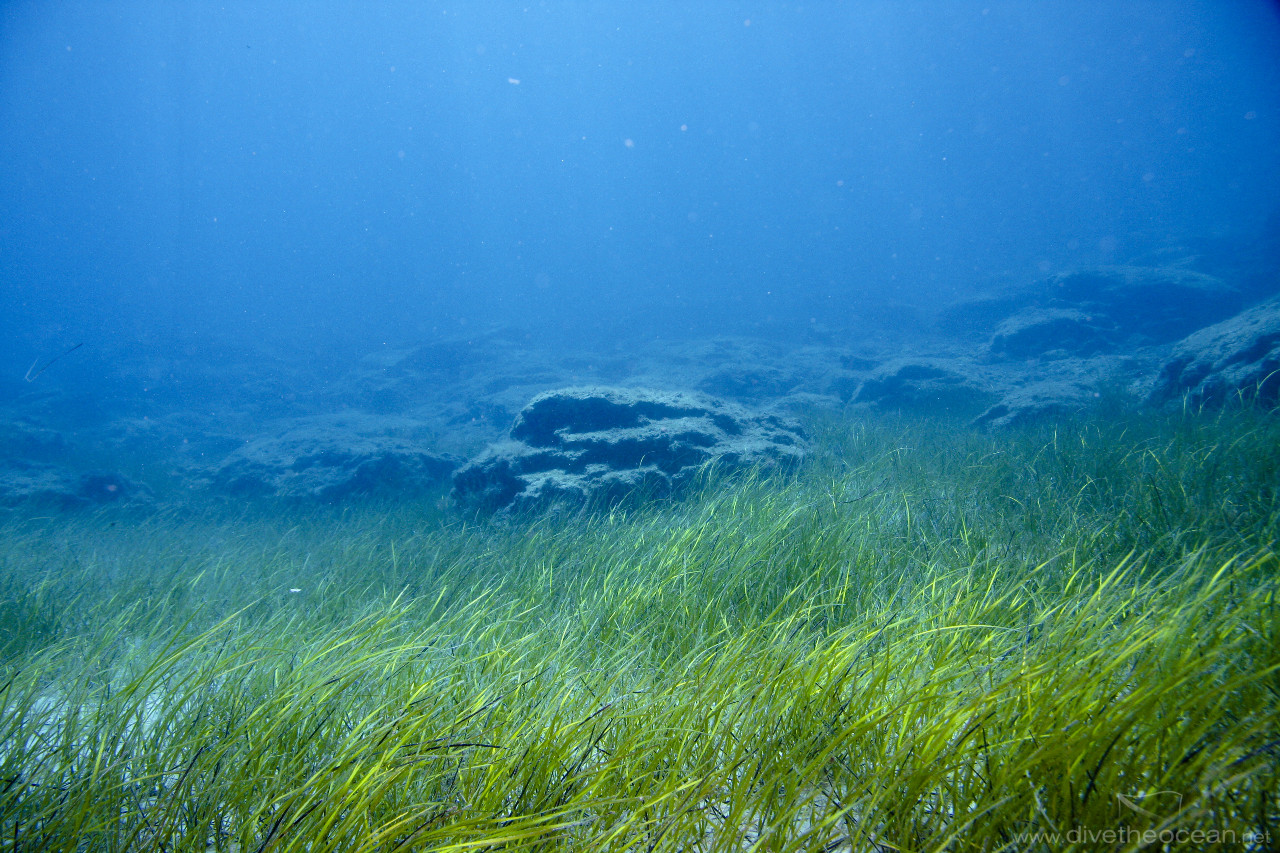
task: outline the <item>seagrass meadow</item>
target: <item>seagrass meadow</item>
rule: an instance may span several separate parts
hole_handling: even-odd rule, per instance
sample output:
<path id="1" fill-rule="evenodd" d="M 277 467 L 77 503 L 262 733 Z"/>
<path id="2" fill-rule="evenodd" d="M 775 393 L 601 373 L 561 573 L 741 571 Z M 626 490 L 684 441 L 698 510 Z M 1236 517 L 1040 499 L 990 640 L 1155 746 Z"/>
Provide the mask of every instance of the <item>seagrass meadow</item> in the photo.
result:
<path id="1" fill-rule="evenodd" d="M 1122 412 L 989 434 L 921 419 L 810 414 L 811 454 L 796 471 L 707 472 L 697 487 L 678 497 L 523 518 L 477 518 L 442 500 L 313 508 L 197 506 L 142 514 L 10 515 L 0 548 L 0 850 L 85 851 L 952 851 L 1272 849 L 1280 842 L 1280 420 L 1248 406 L 1219 412 Z"/>

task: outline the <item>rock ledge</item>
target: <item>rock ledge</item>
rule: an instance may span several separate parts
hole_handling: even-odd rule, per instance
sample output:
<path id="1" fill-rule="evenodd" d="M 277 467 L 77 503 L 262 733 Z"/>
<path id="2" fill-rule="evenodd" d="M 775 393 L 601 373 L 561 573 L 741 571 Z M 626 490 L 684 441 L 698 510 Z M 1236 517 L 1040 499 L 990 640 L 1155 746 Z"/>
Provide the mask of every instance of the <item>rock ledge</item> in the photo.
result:
<path id="1" fill-rule="evenodd" d="M 795 422 L 699 393 L 601 387 L 574 387 L 547 392 L 534 398 L 515 419 L 508 441 L 496 443 L 454 474 L 454 493 L 461 500 L 491 509 L 526 508 L 563 501 L 578 502 L 592 498 L 616 499 L 637 490 L 663 495 L 692 477 L 704 463 L 714 460 L 731 466 L 790 464 L 803 458 L 805 441 Z"/>

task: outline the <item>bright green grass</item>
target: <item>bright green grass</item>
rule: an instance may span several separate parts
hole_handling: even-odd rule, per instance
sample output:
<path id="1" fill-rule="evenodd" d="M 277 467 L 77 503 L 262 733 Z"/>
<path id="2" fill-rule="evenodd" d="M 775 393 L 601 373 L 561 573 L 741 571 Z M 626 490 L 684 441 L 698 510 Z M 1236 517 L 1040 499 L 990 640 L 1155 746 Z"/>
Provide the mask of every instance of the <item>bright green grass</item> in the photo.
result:
<path id="1" fill-rule="evenodd" d="M 0 550 L 0 850 L 853 850 L 858 851 L 1140 849 L 1146 831 L 1182 834 L 1185 849 L 1268 849 L 1252 832 L 1280 843 L 1280 556 L 1280 421 L 1260 412 L 1123 417 L 990 436 L 909 420 L 858 421 L 814 415 L 815 454 L 800 472 L 707 477 L 687 498 L 619 510 L 486 522 L 434 504 L 303 511 L 264 507 L 233 517 L 225 510 L 9 520 Z"/>

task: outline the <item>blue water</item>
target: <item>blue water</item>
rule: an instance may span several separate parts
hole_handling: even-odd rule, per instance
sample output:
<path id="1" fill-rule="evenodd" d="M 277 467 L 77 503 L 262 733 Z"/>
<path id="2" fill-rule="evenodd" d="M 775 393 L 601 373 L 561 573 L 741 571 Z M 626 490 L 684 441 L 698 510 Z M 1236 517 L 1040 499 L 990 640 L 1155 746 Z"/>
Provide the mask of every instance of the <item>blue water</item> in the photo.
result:
<path id="1" fill-rule="evenodd" d="M 83 342 L 58 370 L 112 358 L 219 357 L 257 346 L 319 359 L 512 321 L 568 338 L 624 332 L 669 335 L 841 325 L 877 305 L 935 305 L 959 295 L 1089 264 L 1120 263 L 1169 245 L 1214 245 L 1227 256 L 1280 234 L 1280 12 L 1262 0 L 730 3 L 140 2 L 67 3 L 42 0 L 0 6 L 0 356 L 6 390 L 18 386 L 27 365 Z"/>

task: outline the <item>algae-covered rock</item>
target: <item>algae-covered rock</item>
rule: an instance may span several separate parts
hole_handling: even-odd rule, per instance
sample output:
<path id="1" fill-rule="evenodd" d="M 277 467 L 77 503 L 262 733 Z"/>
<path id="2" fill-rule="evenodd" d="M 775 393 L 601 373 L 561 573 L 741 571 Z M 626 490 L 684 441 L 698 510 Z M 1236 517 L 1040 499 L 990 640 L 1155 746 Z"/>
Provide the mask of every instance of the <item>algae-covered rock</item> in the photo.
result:
<path id="1" fill-rule="evenodd" d="M 1111 266 L 1082 270 L 1056 275 L 1049 280 L 1049 296 L 1056 306 L 1077 308 L 1099 321 L 1106 317 L 1120 333 L 1137 336 L 1139 344 L 1164 343 L 1174 341 L 1208 324 L 1229 316 L 1240 308 L 1240 294 L 1238 288 L 1210 275 L 1178 267 Z"/>
<path id="2" fill-rule="evenodd" d="M 107 471 L 76 472 L 51 464 L 18 460 L 12 460 L 0 469 L 0 506 L 14 506 L 29 504 L 52 506 L 61 509 L 71 509 L 116 503 L 146 503 L 152 498 L 149 490 L 117 472 Z"/>
<path id="3" fill-rule="evenodd" d="M 878 405 L 882 409 L 896 409 L 934 413 L 953 413 L 976 414 L 999 396 L 998 376 L 963 358 L 905 358 L 890 361 L 873 371 L 863 382 L 853 397 L 852 402 Z"/>
<path id="4" fill-rule="evenodd" d="M 1095 383 L 1059 379 L 1035 382 L 1026 386 L 1011 389 L 996 403 L 972 421 L 975 426 L 996 430 L 1068 414 L 1078 414 L 1096 403 L 1100 396 Z"/>
<path id="5" fill-rule="evenodd" d="M 1186 394 L 1193 405 L 1217 405 L 1233 397 L 1255 398 L 1264 403 L 1274 404 L 1280 396 L 1280 299 L 1273 299 L 1227 320 L 1200 330 L 1177 344 L 1159 372 L 1148 398 L 1149 402 L 1157 404 Z"/>
<path id="6" fill-rule="evenodd" d="M 1112 347 L 1115 339 L 1115 324 L 1106 318 L 1095 316 L 1072 308 L 1028 308 L 1008 317 L 998 325 L 989 346 L 990 352 L 996 356 L 1014 358 L 1029 358 L 1056 354 L 1063 355 L 1086 356 Z"/>
<path id="7" fill-rule="evenodd" d="M 462 500 L 488 508 L 529 507 L 566 500 L 613 499 L 632 492 L 665 493 L 690 479 L 704 463 L 714 460 L 729 466 L 796 462 L 804 455 L 804 439 L 797 424 L 773 414 L 754 412 L 742 406 L 699 393 L 578 386 L 539 394 L 523 409 L 510 430 L 510 440 L 495 444 L 454 474 L 455 494 Z"/>
<path id="8" fill-rule="evenodd" d="M 329 500 L 352 494 L 408 494 L 425 491 L 446 482 L 461 460 L 429 450 L 419 424 L 410 419 L 354 413 L 349 414 L 289 419 L 278 433 L 258 437 L 228 456 L 214 473 L 213 482 L 231 494 Z"/>

